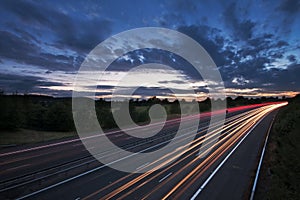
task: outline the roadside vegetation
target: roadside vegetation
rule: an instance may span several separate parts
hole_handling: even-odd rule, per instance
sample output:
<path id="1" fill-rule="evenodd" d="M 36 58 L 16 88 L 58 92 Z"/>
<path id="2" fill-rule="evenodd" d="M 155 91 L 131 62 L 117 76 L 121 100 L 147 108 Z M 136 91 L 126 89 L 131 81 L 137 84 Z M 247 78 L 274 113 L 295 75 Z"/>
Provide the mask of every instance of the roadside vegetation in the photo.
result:
<path id="1" fill-rule="evenodd" d="M 31 95 L 10 95 L 0 94 L 0 145 L 18 144 L 23 143 L 43 141 L 51 139 L 73 136 L 76 135 L 72 111 L 72 98 L 56 98 L 47 96 Z M 184 101 L 180 102 L 178 100 L 171 102 L 167 99 L 162 100 L 155 97 L 155 96 L 149 99 L 133 99 L 129 100 L 129 108 L 131 116 L 134 122 L 141 124 L 149 123 L 149 110 L 152 105 L 159 104 L 165 108 L 168 119 L 179 117 L 181 112 L 179 103 L 183 105 L 185 111 L 188 110 L 187 114 L 195 113 L 197 108 L 193 107 L 191 103 Z M 118 110 L 111 111 L 111 102 L 103 99 L 95 100 L 95 106 L 98 119 L 100 124 L 103 129 L 107 129 L 116 128 L 117 126 L 112 116 L 112 112 L 122 112 L 122 108 Z M 248 99 L 241 97 L 237 97 L 236 99 L 228 98 L 226 99 L 228 107 L 232 107 L 279 100 L 275 98 Z M 208 97 L 205 101 L 197 102 L 200 112 L 205 112 L 210 110 L 211 101 Z M 30 135 L 30 130 L 33 130 L 33 135 Z M 40 135 L 40 137 L 32 136 L 34 135 Z M 25 140 L 23 136 L 27 135 Z M 218 102 L 222 100 L 214 100 Z M 90 98 L 88 101 L 92 101 Z"/>
<path id="2" fill-rule="evenodd" d="M 255 199 L 261 199 L 280 200 L 285 199 L 292 200 L 296 200 L 300 199 L 300 127 L 300 97 L 299 95 L 295 98 L 289 101 L 289 105 L 281 109 L 278 114 L 273 125 L 266 152 L 265 158 L 263 162 L 262 169 L 258 184 L 257 193 Z"/>

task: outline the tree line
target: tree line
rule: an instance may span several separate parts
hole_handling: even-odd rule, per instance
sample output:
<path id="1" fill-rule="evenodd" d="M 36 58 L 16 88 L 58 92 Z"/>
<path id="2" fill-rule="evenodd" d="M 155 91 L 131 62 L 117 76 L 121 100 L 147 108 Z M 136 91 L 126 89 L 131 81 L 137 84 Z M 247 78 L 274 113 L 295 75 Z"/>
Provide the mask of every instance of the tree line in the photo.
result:
<path id="1" fill-rule="evenodd" d="M 34 95 L 6 95 L 2 94 L 0 97 L 0 130 L 16 130 L 20 128 L 36 130 L 51 131 L 74 131 L 75 129 L 72 113 L 72 98 L 56 98 L 48 96 Z M 189 113 L 196 112 L 198 108 L 201 112 L 209 111 L 211 106 L 211 99 L 208 98 L 204 101 L 196 102 L 197 107 L 199 108 L 191 107 L 192 104 L 183 100 L 180 102 L 176 100 L 172 102 L 167 99 L 162 100 L 154 96 L 154 97 L 147 99 L 134 99 L 128 100 L 130 114 L 133 121 L 137 123 L 145 123 L 149 122 L 149 110 L 152 105 L 159 104 L 165 108 L 168 118 L 172 118 L 180 116 L 181 112 L 180 104 L 185 106 L 185 110 L 189 110 Z M 95 107 L 98 120 L 102 128 L 107 129 L 118 127 L 117 126 L 113 118 L 112 112 L 122 112 L 122 110 L 111 111 L 111 102 L 103 99 L 95 100 Z M 238 97 L 234 99 L 228 97 L 226 100 L 228 107 L 238 106 L 266 102 L 279 100 L 276 98 L 265 98 L 249 99 L 242 97 Z M 215 101 L 223 101 L 221 100 L 212 100 Z"/>

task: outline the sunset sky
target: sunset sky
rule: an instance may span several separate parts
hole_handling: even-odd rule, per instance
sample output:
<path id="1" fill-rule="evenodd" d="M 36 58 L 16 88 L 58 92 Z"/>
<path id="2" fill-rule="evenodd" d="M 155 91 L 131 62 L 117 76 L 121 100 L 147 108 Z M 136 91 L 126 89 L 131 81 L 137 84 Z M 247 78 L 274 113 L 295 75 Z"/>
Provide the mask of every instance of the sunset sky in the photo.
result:
<path id="1" fill-rule="evenodd" d="M 101 42 L 109 37 L 126 30 L 143 27 L 161 27 L 179 31 L 191 37 L 206 49 L 218 67 L 224 82 L 226 95 L 254 97 L 265 96 L 292 96 L 300 92 L 300 22 L 300 1 L 296 0 L 275 1 L 269 0 L 243 1 L 155 0 L 148 1 L 144 0 L 119 1 L 113 0 L 91 1 L 16 1 L 4 0 L 0 2 L 0 89 L 7 93 L 24 93 L 43 94 L 55 96 L 72 96 L 73 80 L 86 55 Z M 136 93 L 136 97 L 146 97 L 155 95 L 163 98 L 171 96 L 168 88 L 173 88 L 185 91 L 185 86 L 194 88 L 199 97 L 205 96 L 207 82 L 196 76 L 185 61 L 177 55 L 159 51 L 148 51 L 144 49 L 131 52 L 116 60 L 104 79 L 98 82 L 97 97 L 110 97 L 111 93 L 118 84 L 116 80 L 130 68 L 139 65 L 152 62 L 166 64 L 175 70 L 151 69 L 142 72 L 148 76 L 139 75 L 140 71 L 133 72 L 132 79 L 138 76 L 153 79 L 160 77 L 157 82 L 164 84 L 166 88 L 160 88 L 153 85 L 143 85 Z M 121 85 L 124 88 L 135 87 L 133 82 Z M 182 98 L 190 98 L 191 94 L 183 93 Z"/>

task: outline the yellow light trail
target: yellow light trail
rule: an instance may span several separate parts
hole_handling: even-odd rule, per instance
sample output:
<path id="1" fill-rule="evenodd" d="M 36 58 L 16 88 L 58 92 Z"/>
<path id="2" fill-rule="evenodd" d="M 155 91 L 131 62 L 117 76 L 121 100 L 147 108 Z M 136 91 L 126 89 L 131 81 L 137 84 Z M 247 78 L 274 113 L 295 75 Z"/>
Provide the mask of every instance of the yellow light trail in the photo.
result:
<path id="1" fill-rule="evenodd" d="M 175 173 L 162 183 L 155 188 L 153 188 L 151 192 L 144 196 L 144 199 L 148 197 L 159 189 L 173 178 L 177 176 L 201 158 L 201 157 L 215 148 L 217 148 L 178 183 L 165 195 L 163 199 L 167 199 L 169 197 L 176 191 L 186 183 L 185 189 L 193 183 L 196 179 L 195 177 L 201 176 L 204 172 L 242 137 L 254 125 L 267 114 L 276 109 L 287 104 L 288 103 L 282 103 L 280 104 L 270 105 L 255 109 L 230 118 L 225 121 L 229 122 L 223 127 L 220 127 L 204 135 L 185 145 L 181 148 L 167 154 L 158 160 L 143 167 L 152 165 L 161 160 L 168 158 L 168 159 L 152 170 L 138 176 L 101 198 L 102 199 L 110 199 L 140 182 L 142 182 L 117 199 L 121 199 L 129 195 L 133 192 L 142 187 L 157 177 L 189 157 L 195 154 L 199 150 L 199 146 L 205 142 L 216 137 L 223 137 L 217 142 L 211 146 Z M 134 174 L 129 174 L 84 198 L 87 199 L 98 194 L 103 191 L 131 177 Z M 188 152 L 188 155 L 187 155 L 168 166 L 158 173 L 145 180 L 143 180 L 162 166 L 172 162 Z M 184 190 L 181 190 L 182 192 L 177 192 L 176 197 L 180 197 Z M 184 152 L 178 152 L 185 147 L 189 147 Z M 204 145 L 208 146 L 214 141 L 212 140 Z M 200 132 L 200 133 L 204 133 L 207 129 Z M 213 126 L 217 127 L 220 125 L 216 124 Z M 192 181 L 187 182 L 190 178 Z M 196 136 L 192 134 L 190 137 Z M 138 173 L 139 170 L 135 171 Z"/>
<path id="2" fill-rule="evenodd" d="M 116 184 L 126 179 L 126 178 L 130 178 L 133 174 L 128 174 L 130 175 L 125 176 L 110 184 L 91 194 L 84 198 L 82 199 L 88 199 Z M 221 127 L 217 129 L 209 133 L 208 133 L 204 136 L 202 136 L 196 139 L 196 141 L 191 142 L 194 143 L 201 140 L 201 139 L 206 138 L 208 139 L 219 134 L 219 132 L 223 130 L 223 128 Z M 229 122 L 228 127 L 233 125 L 237 123 L 238 122 L 232 122 L 232 121 L 240 118 L 245 116 L 246 115 L 255 112 L 253 111 L 249 111 L 232 117 L 227 119 L 226 121 Z M 181 156 L 181 154 L 171 158 L 173 160 L 177 159 L 177 157 Z M 200 132 L 197 134 L 203 133 L 208 130 L 206 129 L 205 129 Z M 218 127 L 219 125 L 220 124 L 216 124 L 212 127 Z M 192 143 L 189 143 L 182 147 L 185 148 L 183 147 L 188 146 Z M 174 154 L 178 152 L 178 150 L 177 150 L 173 152 L 170 152 Z M 170 154 L 166 155 L 162 158 L 160 160 L 168 156 Z M 194 133 L 189 137 L 193 137 L 195 136 Z M 108 197 L 109 196 L 104 196 L 106 197 L 102 199 L 107 199 Z M 138 173 L 140 171 L 138 170 L 134 173 Z M 150 175 L 152 173 L 150 173 L 146 175 Z M 153 164 L 155 163 L 151 163 L 149 165 Z M 142 169 L 144 168 L 140 168 L 140 170 Z M 135 182 L 137 180 L 136 178 Z M 124 189 L 126 188 L 121 188 Z M 207 126 L 206 128 L 208 128 Z M 199 144 L 198 142 L 197 144 Z M 196 151 L 198 151 L 197 149 Z"/>
<path id="3" fill-rule="evenodd" d="M 196 138 L 196 142 L 198 141 L 200 141 L 179 154 L 176 154 L 179 150 L 171 152 L 160 159 L 158 160 L 161 160 L 166 157 L 175 154 L 175 157 L 170 157 L 170 159 L 161 164 L 152 170 L 145 173 L 132 180 L 115 190 L 109 194 L 101 198 L 102 199 L 110 199 L 112 198 L 121 192 L 127 189 L 142 180 L 147 177 L 158 169 L 159 169 L 167 163 L 169 163 L 175 160 L 185 153 L 196 147 L 215 136 L 219 136 L 220 132 L 224 131 L 225 127 L 221 127 L 216 130 L 197 139 Z M 163 173 L 180 162 L 184 159 L 185 159 L 193 153 L 194 153 L 199 150 L 196 150 L 193 152 L 169 166 L 163 170 L 159 173 L 149 178 L 143 183 L 141 183 L 132 190 L 136 190 Z M 243 117 L 242 119 L 238 119 L 238 121 L 231 122 L 226 128 L 229 128 L 239 123 L 244 120 L 245 120 Z M 262 108 L 258 108 L 260 109 L 254 111 L 250 111 L 251 115 L 255 115 L 261 112 Z M 224 138 L 220 141 L 218 141 L 215 145 L 211 147 L 212 148 L 224 141 L 229 135 L 224 139 Z M 210 151 L 210 148 L 203 152 L 202 154 L 204 154 Z M 184 146 L 184 147 L 188 146 L 195 142 L 195 141 L 192 142 L 185 145 Z M 126 196 L 128 195 L 133 191 L 129 191 L 131 192 L 126 193 Z M 245 116 L 246 120 L 249 117 Z M 210 142 L 205 145 L 210 145 Z M 124 197 L 126 197 L 123 195 L 120 199 Z M 195 160 L 199 159 L 200 158 L 196 158 Z"/>
<path id="4" fill-rule="evenodd" d="M 281 104 L 266 106 L 266 110 L 265 110 L 252 119 L 254 121 L 250 121 L 249 124 L 245 125 L 241 125 L 237 128 L 241 128 L 237 135 L 233 138 L 226 142 L 216 150 L 199 165 L 195 168 L 177 184 L 161 199 L 166 199 L 172 195 L 180 186 L 184 184 L 187 180 L 198 172 L 198 175 L 189 182 L 186 187 L 182 190 L 180 191 L 185 191 L 190 185 L 194 183 L 195 179 L 196 181 L 200 175 L 203 174 L 206 169 L 211 165 L 222 155 L 240 139 L 243 135 L 247 133 L 247 132 L 255 123 L 261 119 L 266 115 L 272 111 L 278 108 L 287 104 L 288 103 L 283 103 Z M 206 164 L 203 163 L 207 163 L 207 165 L 199 174 L 199 170 Z M 178 195 L 173 198 L 176 198 L 182 194 L 182 192 L 180 193 L 179 191 L 179 195 Z M 215 158 L 213 157 L 216 156 Z"/>

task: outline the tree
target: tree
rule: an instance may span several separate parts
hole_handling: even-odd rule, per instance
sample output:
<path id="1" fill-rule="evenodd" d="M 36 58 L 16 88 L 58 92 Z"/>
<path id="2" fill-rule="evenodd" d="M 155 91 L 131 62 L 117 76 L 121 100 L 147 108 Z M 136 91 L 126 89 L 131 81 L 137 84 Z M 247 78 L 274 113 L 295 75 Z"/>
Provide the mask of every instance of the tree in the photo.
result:
<path id="1" fill-rule="evenodd" d="M 1 96 L 0 99 L 0 129 L 5 130 L 15 130 L 21 126 L 21 112 L 19 111 L 19 107 L 17 104 L 17 99 L 11 96 Z"/>
<path id="2" fill-rule="evenodd" d="M 45 114 L 45 123 L 46 127 L 44 127 L 48 130 L 55 131 L 69 131 L 74 130 L 74 126 L 72 114 L 71 110 L 67 108 L 67 107 L 64 103 L 60 102 L 57 102 L 52 105 L 49 108 Z"/>

